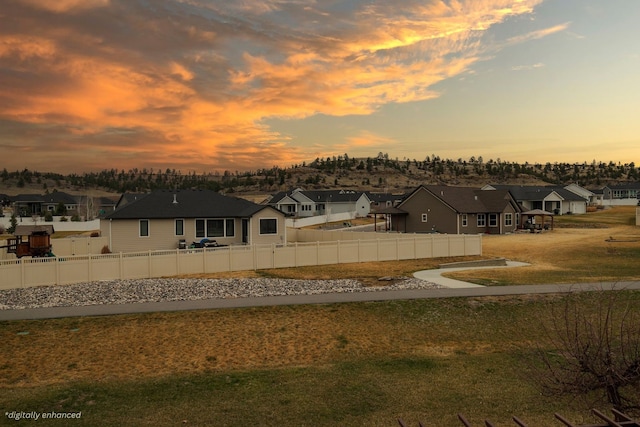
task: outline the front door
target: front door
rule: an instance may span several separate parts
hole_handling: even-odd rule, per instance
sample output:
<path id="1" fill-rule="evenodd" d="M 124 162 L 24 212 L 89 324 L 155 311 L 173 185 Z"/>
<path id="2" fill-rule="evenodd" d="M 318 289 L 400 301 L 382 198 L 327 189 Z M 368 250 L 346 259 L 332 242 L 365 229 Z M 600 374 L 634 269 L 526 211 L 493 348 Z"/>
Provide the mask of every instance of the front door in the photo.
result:
<path id="1" fill-rule="evenodd" d="M 249 220 L 247 219 L 242 219 L 242 241 L 245 245 L 246 244 L 248 243 L 249 225 Z"/>

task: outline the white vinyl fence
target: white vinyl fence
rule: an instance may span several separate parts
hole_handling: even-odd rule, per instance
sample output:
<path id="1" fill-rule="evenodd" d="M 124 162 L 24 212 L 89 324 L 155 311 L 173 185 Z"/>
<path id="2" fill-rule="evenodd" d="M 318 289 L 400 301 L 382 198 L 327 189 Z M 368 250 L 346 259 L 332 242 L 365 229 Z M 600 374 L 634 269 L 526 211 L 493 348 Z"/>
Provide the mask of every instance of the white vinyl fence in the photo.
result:
<path id="1" fill-rule="evenodd" d="M 123 279 L 150 278 L 202 273 L 208 273 L 331 264 L 474 255 L 481 255 L 481 235 L 416 235 L 406 236 L 396 238 L 298 243 L 286 245 L 250 245 L 200 249 L 172 250 L 94 255 L 61 256 L 49 258 L 28 258 L 0 261 L 0 289 Z"/>

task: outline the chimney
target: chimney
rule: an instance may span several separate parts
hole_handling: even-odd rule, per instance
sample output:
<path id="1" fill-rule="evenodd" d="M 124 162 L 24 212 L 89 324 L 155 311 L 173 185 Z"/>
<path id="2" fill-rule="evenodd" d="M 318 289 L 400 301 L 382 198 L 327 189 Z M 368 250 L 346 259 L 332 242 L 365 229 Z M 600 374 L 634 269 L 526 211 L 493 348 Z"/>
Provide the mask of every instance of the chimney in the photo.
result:
<path id="1" fill-rule="evenodd" d="M 177 194 L 174 193 L 173 196 L 173 202 L 171 203 L 175 204 L 178 204 L 177 198 Z"/>

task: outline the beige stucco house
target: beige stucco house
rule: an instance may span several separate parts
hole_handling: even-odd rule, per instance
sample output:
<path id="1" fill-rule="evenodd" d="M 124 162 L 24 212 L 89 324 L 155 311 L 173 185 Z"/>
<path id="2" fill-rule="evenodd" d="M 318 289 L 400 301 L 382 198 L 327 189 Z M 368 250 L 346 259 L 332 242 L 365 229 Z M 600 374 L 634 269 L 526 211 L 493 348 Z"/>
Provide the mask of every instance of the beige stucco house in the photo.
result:
<path id="1" fill-rule="evenodd" d="M 225 196 L 215 192 L 206 190 L 160 190 L 138 197 L 106 216 L 101 222 L 102 235 L 108 237 L 111 252 L 130 252 L 152 250 L 176 249 L 194 242 L 199 244 L 204 239 L 222 245 L 258 244 L 286 244 L 285 214 L 270 206 L 260 205 L 243 199 Z"/>

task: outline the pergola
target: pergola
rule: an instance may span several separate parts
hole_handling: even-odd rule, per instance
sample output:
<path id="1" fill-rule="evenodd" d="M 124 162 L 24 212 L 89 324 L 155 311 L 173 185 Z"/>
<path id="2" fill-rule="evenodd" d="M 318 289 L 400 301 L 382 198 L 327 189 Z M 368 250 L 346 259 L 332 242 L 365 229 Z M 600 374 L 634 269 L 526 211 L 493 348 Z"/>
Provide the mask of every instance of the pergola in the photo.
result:
<path id="1" fill-rule="evenodd" d="M 535 209 L 528 211 L 520 213 L 520 228 L 524 228 L 523 227 L 525 220 L 525 216 L 528 220 L 530 218 L 541 217 L 540 229 L 542 229 L 545 223 L 545 217 L 551 217 L 551 229 L 553 229 L 554 221 L 554 214 L 550 212 L 539 209 Z"/>
<path id="2" fill-rule="evenodd" d="M 385 225 L 385 231 L 389 231 L 388 229 L 389 223 L 388 218 L 396 216 L 397 217 L 404 217 L 405 221 L 404 228 L 406 233 L 406 217 L 408 216 L 408 212 L 402 210 L 395 207 L 385 207 L 387 208 L 378 209 L 372 212 L 374 216 L 374 230 L 377 231 L 377 215 L 381 215 L 384 219 Z M 395 231 L 400 231 L 399 229 Z"/>

